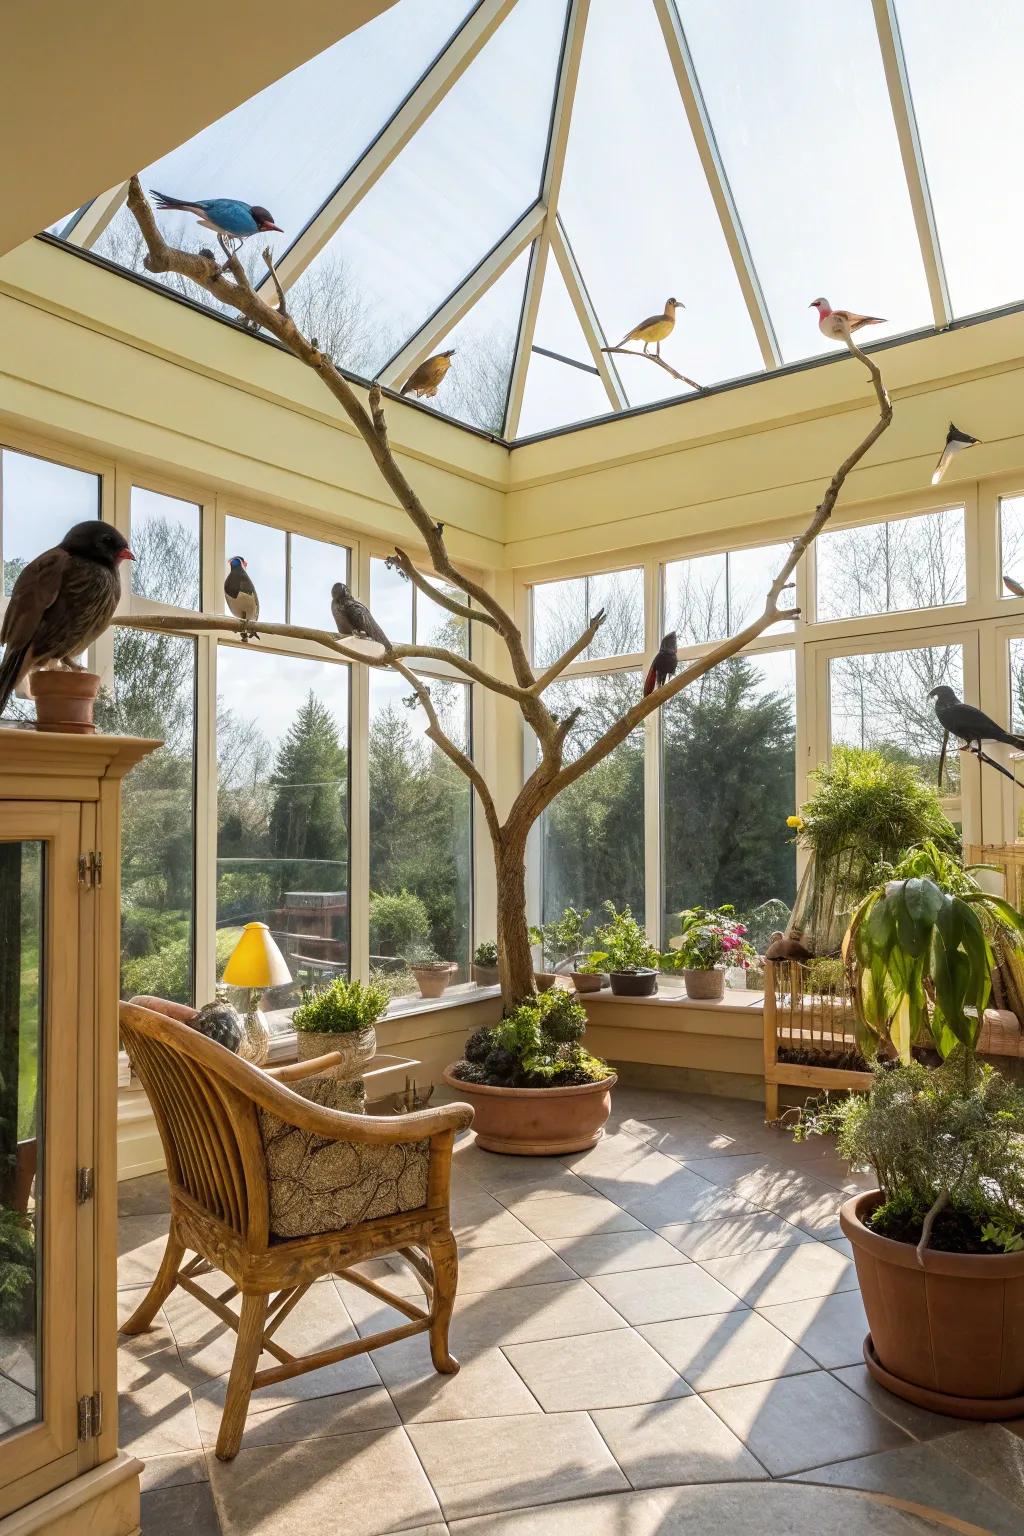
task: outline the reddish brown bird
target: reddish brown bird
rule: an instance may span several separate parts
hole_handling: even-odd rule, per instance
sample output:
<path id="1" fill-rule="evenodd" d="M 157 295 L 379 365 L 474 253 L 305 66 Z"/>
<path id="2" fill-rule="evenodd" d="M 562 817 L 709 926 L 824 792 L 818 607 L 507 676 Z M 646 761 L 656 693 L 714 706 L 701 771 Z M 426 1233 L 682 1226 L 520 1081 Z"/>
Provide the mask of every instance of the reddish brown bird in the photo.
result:
<path id="1" fill-rule="evenodd" d="M 434 397 L 449 370 L 455 349 L 450 349 L 429 358 L 420 365 L 405 382 L 400 392 L 404 395 L 413 394 L 419 397 Z"/>
<path id="2" fill-rule="evenodd" d="M 648 696 L 655 688 L 663 685 L 678 669 L 677 632 L 673 631 L 665 635 L 645 677 L 643 692 L 644 697 Z"/>
<path id="3" fill-rule="evenodd" d="M 0 629 L 0 640 L 6 647 L 0 669 L 0 712 L 5 707 L 12 693 L 28 672 L 54 660 L 74 665 L 74 659 L 107 629 L 121 597 L 119 564 L 135 557 L 122 534 L 111 525 L 95 520 L 76 524 L 58 545 L 33 559 L 18 575 Z"/>

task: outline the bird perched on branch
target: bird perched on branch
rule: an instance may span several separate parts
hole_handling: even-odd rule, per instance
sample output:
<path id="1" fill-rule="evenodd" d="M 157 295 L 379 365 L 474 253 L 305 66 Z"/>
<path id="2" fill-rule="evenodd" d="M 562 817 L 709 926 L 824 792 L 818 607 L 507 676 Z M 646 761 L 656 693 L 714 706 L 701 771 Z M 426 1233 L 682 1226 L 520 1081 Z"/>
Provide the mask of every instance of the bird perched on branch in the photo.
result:
<path id="1" fill-rule="evenodd" d="M 247 563 L 242 556 L 234 556 L 229 559 L 229 572 L 224 584 L 225 601 L 229 611 L 243 622 L 244 627 L 241 633 L 243 643 L 257 637 L 254 625 L 259 616 L 259 598 L 253 583 L 247 572 Z"/>
<path id="2" fill-rule="evenodd" d="M 819 316 L 818 323 L 819 329 L 824 336 L 833 340 L 845 340 L 853 333 L 867 326 L 885 323 L 884 319 L 841 309 L 835 310 L 830 307 L 827 299 L 820 297 L 812 301 L 809 307 L 816 308 Z"/>
<path id="3" fill-rule="evenodd" d="M 401 392 L 403 396 L 413 394 L 419 397 L 434 397 L 451 366 L 451 359 L 454 355 L 455 349 L 449 349 L 427 359 L 415 369 L 402 387 Z"/>
<path id="4" fill-rule="evenodd" d="M 618 345 L 622 347 L 630 340 L 642 342 L 644 354 L 648 352 L 649 347 L 653 344 L 655 348 L 655 355 L 660 357 L 660 345 L 673 331 L 676 321 L 676 309 L 686 307 L 673 296 L 666 301 L 663 313 L 647 317 L 628 333 Z"/>
<path id="5" fill-rule="evenodd" d="M 201 225 L 230 240 L 241 241 L 256 233 L 273 231 L 282 232 L 267 209 L 259 205 L 249 205 L 242 201 L 228 198 L 201 200 L 186 200 L 175 198 L 151 188 L 151 195 L 157 199 L 156 207 L 160 210 L 192 212 Z"/>
<path id="6" fill-rule="evenodd" d="M 645 678 L 642 696 L 647 697 L 655 688 L 663 685 L 678 669 L 677 632 L 673 631 L 664 635 L 659 649 L 652 661 Z"/>
<path id="7" fill-rule="evenodd" d="M 29 672 L 53 661 L 76 667 L 75 658 L 107 629 L 121 597 L 119 564 L 135 557 L 122 533 L 110 525 L 93 519 L 73 526 L 58 545 L 31 560 L 18 575 L 0 629 L 0 642 L 6 647 L 0 669 L 0 711 L 5 707 L 14 689 Z"/>
<path id="8" fill-rule="evenodd" d="M 959 429 L 950 421 L 944 446 L 931 478 L 932 485 L 938 484 L 942 479 L 953 457 L 964 450 L 978 444 L 980 440 Z"/>
<path id="9" fill-rule="evenodd" d="M 1003 580 L 1004 585 L 1011 594 L 1019 598 L 1024 596 L 1024 585 L 1012 577 L 1004 575 Z"/>
<path id="10" fill-rule="evenodd" d="M 961 701 L 950 686 L 940 686 L 930 691 L 928 698 L 934 700 L 934 712 L 939 722 L 949 734 L 959 738 L 966 745 L 974 744 L 980 750 L 983 740 L 1010 745 L 1024 752 L 1024 738 L 1007 731 L 979 709 Z"/>
<path id="11" fill-rule="evenodd" d="M 353 595 L 345 583 L 333 584 L 331 596 L 331 609 L 339 634 L 343 637 L 368 638 L 390 651 L 391 643 L 383 630 L 373 617 L 368 607 Z"/>

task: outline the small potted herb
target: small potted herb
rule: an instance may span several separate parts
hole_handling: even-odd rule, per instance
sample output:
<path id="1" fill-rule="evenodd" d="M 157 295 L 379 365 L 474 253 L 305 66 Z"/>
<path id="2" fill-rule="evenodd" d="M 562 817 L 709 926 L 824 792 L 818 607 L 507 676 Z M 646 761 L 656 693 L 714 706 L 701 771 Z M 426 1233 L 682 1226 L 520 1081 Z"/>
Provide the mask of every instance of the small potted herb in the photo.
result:
<path id="1" fill-rule="evenodd" d="M 325 987 L 304 990 L 301 1002 L 294 1012 L 292 1021 L 297 1034 L 298 1056 L 300 1060 L 308 1060 L 333 1051 L 341 1052 L 344 1062 L 335 1070 L 339 1079 L 357 1076 L 376 1051 L 375 1023 L 383 1016 L 389 1005 L 389 993 L 384 987 L 339 977 Z"/>
<path id="2" fill-rule="evenodd" d="M 541 949 L 541 969 L 534 971 L 538 991 L 546 991 L 553 985 L 557 975 L 567 973 L 586 946 L 585 925 L 590 916 L 590 910 L 580 911 L 568 905 L 559 917 L 551 920 L 541 927 L 531 926 L 529 933 L 531 944 Z"/>
<path id="3" fill-rule="evenodd" d="M 604 986 L 608 985 L 608 975 L 591 954 L 587 958 L 577 961 L 576 967 L 570 974 L 577 993 L 585 994 L 599 992 Z"/>
<path id="4" fill-rule="evenodd" d="M 457 967 L 453 962 L 441 960 L 434 949 L 429 944 L 414 944 L 408 948 L 407 959 L 408 966 L 416 980 L 422 996 L 429 999 L 440 998 L 450 983 L 452 975 Z"/>
<path id="5" fill-rule="evenodd" d="M 657 992 L 658 973 L 656 968 L 659 956 L 644 930 L 633 916 L 628 905 L 619 912 L 611 901 L 606 901 L 603 908 L 607 919 L 594 933 L 594 948 L 587 957 L 583 974 L 604 971 L 608 973 L 613 994 L 623 996 L 651 996 Z"/>
<path id="6" fill-rule="evenodd" d="M 498 985 L 499 979 L 497 944 L 491 940 L 479 943 L 473 955 L 472 970 L 473 980 L 481 987 Z"/>
<path id="7" fill-rule="evenodd" d="M 727 905 L 713 910 L 698 907 L 680 912 L 681 933 L 669 939 L 669 953 L 660 958 L 664 970 L 682 973 L 688 998 L 698 1000 L 722 1000 L 725 989 L 725 971 L 727 967 L 746 967 L 756 956 L 745 936 L 748 929 L 734 917 L 734 907 Z"/>

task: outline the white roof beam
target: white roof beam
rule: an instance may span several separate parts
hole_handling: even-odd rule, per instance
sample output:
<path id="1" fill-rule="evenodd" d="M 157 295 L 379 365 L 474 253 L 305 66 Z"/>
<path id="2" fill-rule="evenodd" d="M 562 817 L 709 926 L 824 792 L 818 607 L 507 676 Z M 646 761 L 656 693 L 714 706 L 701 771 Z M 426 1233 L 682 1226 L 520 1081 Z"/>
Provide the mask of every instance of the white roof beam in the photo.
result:
<path id="1" fill-rule="evenodd" d="M 527 371 L 531 354 L 561 184 L 590 0 L 570 0 L 562 51 L 554 94 L 551 122 L 542 177 L 541 200 L 548 212 L 545 223 L 531 255 L 511 375 L 504 431 L 506 439 L 517 436 L 524 395 Z"/>
<path id="2" fill-rule="evenodd" d="M 398 387 L 434 350 L 442 338 L 446 335 L 540 233 L 545 221 L 545 206 L 538 200 L 520 219 L 379 373 L 378 380 L 387 387 Z"/>
<path id="3" fill-rule="evenodd" d="M 455 84 L 515 6 L 516 0 L 482 0 L 327 201 L 277 263 L 277 274 L 285 290 L 298 279 L 406 145 Z"/>
<path id="4" fill-rule="evenodd" d="M 874 16 L 895 125 L 936 327 L 943 328 L 952 321 L 952 310 L 931 197 L 895 7 L 894 0 L 872 0 Z"/>
<path id="5" fill-rule="evenodd" d="M 779 368 L 783 360 L 779 345 L 704 100 L 694 64 L 674 0 L 653 0 L 689 124 L 766 368 Z"/>
<path id="6" fill-rule="evenodd" d="M 551 238 L 552 250 L 609 401 L 614 411 L 628 408 L 628 399 L 612 357 L 602 349 L 608 344 L 561 220 L 556 218 Z"/>
<path id="7" fill-rule="evenodd" d="M 85 249 L 91 249 L 120 209 L 127 197 L 128 182 L 121 182 L 93 200 L 83 208 L 65 237 L 69 244 Z"/>

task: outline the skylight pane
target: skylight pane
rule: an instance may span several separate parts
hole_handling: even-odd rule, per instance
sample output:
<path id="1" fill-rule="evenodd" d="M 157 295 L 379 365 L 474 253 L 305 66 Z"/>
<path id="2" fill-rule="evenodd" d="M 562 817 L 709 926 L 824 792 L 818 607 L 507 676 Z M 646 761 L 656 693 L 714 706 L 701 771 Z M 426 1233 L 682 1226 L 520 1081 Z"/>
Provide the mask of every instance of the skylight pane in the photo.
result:
<path id="1" fill-rule="evenodd" d="M 1024 149 L 1024 125 L 1020 109 L 1020 83 L 1024 65 L 1024 30 L 1019 0 L 989 0 L 967 12 L 951 0 L 898 0 L 897 13 L 953 310 L 963 315 L 1024 298 L 1020 253 L 1024 235 L 1024 208 L 1008 190 L 1007 171 L 1019 166 Z"/>
<path id="2" fill-rule="evenodd" d="M 825 9 L 818 0 L 677 0 L 710 117 L 784 356 L 788 360 L 833 350 L 838 344 L 821 337 L 809 302 L 822 294 L 835 306 L 887 317 L 887 323 L 864 333 L 872 339 L 932 324 L 932 314 L 870 5 L 864 0 L 837 0 Z M 941 32 L 947 49 L 959 52 L 962 23 Z M 959 122 L 963 115 L 945 93 L 945 111 Z"/>
<path id="3" fill-rule="evenodd" d="M 535 329 L 535 346 L 546 348 L 585 366 L 574 368 L 535 351 L 530 358 L 519 426 L 519 436 L 552 429 L 606 413 L 611 409 L 607 394 L 594 367 L 588 346 L 555 259 L 549 255 Z"/>
<path id="4" fill-rule="evenodd" d="M 670 295 L 686 305 L 670 338 L 661 345 L 666 361 L 702 385 L 763 369 L 762 359 L 692 138 L 652 4 L 621 5 L 620 0 L 592 0 L 559 205 L 585 281 L 610 342 L 615 343 L 642 320 L 663 309 Z M 688 388 L 652 362 L 615 357 L 630 401 L 637 404 L 684 394 Z"/>
<path id="5" fill-rule="evenodd" d="M 340 262 L 359 299 L 376 319 L 338 358 L 342 365 L 370 377 L 409 340 L 538 196 L 565 15 L 564 0 L 520 0 L 492 38 L 294 287 L 300 295 Z"/>

